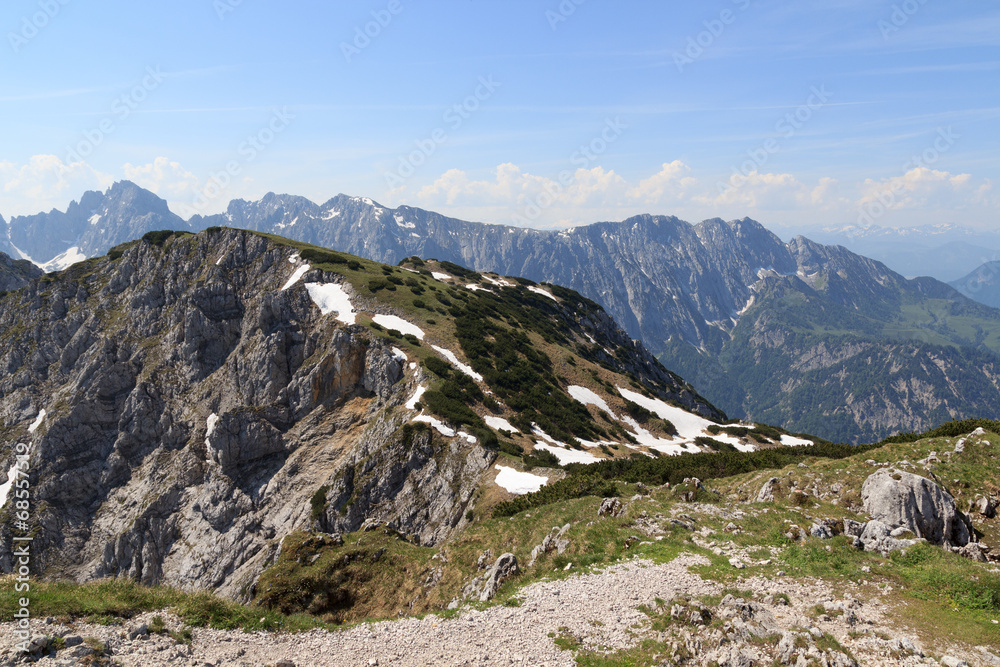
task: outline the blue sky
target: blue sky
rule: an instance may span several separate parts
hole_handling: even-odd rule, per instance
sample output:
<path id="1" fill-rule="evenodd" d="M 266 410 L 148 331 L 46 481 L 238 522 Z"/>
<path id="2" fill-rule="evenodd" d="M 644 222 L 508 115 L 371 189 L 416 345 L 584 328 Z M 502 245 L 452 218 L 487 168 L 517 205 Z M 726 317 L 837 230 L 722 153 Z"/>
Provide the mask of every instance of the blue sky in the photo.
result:
<path id="1" fill-rule="evenodd" d="M 388 205 L 410 204 L 469 219 L 547 227 L 620 219 L 639 212 L 677 215 L 689 220 L 751 216 L 774 228 L 853 224 L 903 225 L 953 223 L 985 227 L 1000 223 L 1000 6 L 965 0 L 817 0 L 807 3 L 750 0 L 607 2 L 596 0 L 484 0 L 273 3 L 260 0 L 181 0 L 159 3 L 8 0 L 0 11 L 4 42 L 0 47 L 0 213 L 7 217 L 65 205 L 84 192 L 126 177 L 156 192 L 182 214 L 221 211 L 231 197 L 258 198 L 269 191 L 299 194 L 321 202 L 339 193 L 368 196 Z"/>

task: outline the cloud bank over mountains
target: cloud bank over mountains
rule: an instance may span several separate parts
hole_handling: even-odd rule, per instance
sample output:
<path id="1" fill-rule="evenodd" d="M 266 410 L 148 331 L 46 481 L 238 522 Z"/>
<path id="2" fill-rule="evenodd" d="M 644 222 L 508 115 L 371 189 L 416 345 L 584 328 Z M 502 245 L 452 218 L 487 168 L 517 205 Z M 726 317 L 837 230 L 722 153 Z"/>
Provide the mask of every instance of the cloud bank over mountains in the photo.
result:
<path id="1" fill-rule="evenodd" d="M 454 168 L 422 181 L 414 178 L 397 187 L 367 194 L 390 205 L 411 204 L 466 219 L 544 228 L 586 224 L 600 220 L 620 220 L 639 213 L 670 213 L 691 219 L 752 217 L 774 224 L 876 224 L 884 226 L 957 222 L 976 227 L 995 223 L 1000 201 L 992 180 L 917 164 L 900 175 L 849 182 L 826 176 L 813 177 L 745 169 L 720 178 L 677 159 L 662 163 L 656 171 L 628 177 L 598 164 L 544 175 L 512 163 L 501 163 L 488 172 L 477 174 Z M 212 188 L 213 175 L 201 176 L 165 156 L 146 164 L 125 163 L 117 174 L 104 173 L 85 162 L 68 163 L 53 155 L 35 155 L 23 164 L 0 162 L 5 216 L 24 215 L 63 207 L 83 190 L 103 190 L 119 179 L 127 179 L 167 200 L 181 217 L 222 212 L 232 198 L 258 199 L 268 191 L 283 188 L 261 183 L 248 175 L 231 179 L 224 187 Z M 320 201 L 337 184 L 328 184 L 323 191 L 297 193 Z"/>

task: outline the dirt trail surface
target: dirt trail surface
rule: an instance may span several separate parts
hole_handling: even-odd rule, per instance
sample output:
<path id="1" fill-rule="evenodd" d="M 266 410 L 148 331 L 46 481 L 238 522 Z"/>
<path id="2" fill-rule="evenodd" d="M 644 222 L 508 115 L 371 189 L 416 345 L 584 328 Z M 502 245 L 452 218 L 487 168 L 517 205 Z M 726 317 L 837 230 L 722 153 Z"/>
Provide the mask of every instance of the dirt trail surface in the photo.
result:
<path id="1" fill-rule="evenodd" d="M 113 663 L 131 667 L 163 665 L 305 666 L 426 665 L 522 665 L 541 666 L 574 665 L 573 652 L 557 647 L 552 636 L 572 637 L 583 646 L 612 650 L 635 645 L 640 635 L 675 641 L 676 651 L 690 650 L 691 664 L 701 665 L 715 659 L 719 664 L 772 664 L 775 646 L 748 640 L 747 629 L 766 628 L 768 633 L 790 637 L 789 646 L 802 633 L 828 633 L 853 650 L 857 662 L 819 662 L 832 665 L 899 665 L 940 664 L 900 639 L 884 639 L 892 630 L 881 625 L 884 610 L 879 605 L 836 596 L 823 582 L 811 581 L 748 579 L 740 584 L 755 590 L 764 603 L 743 604 L 740 599 L 709 608 L 713 618 L 730 618 L 722 628 L 681 622 L 658 634 L 649 629 L 650 618 L 638 606 L 656 607 L 656 597 L 668 602 L 686 596 L 699 608 L 698 598 L 721 595 L 722 587 L 689 572 L 689 566 L 708 562 L 700 556 L 683 555 L 664 565 L 636 558 L 598 572 L 529 585 L 520 592 L 521 606 L 494 606 L 484 610 L 462 609 L 456 617 L 443 619 L 433 615 L 355 626 L 339 632 L 315 631 L 299 634 L 252 633 L 194 628 L 191 645 L 181 644 L 165 635 L 147 635 L 130 639 L 129 632 L 150 621 L 155 614 L 147 613 L 117 627 L 76 623 L 70 627 L 42 620 L 32 621 L 33 635 L 63 636 L 67 647 L 43 659 L 42 665 L 71 665 L 92 659 L 85 644 L 68 647 L 82 638 L 99 640 L 109 647 Z M 804 611 L 823 600 L 835 605 L 838 599 L 852 613 L 810 621 Z M 14 625 L 0 624 L 0 664 L 15 664 Z M 161 613 L 169 629 L 181 629 L 180 619 Z M 782 592 L 790 597 L 791 605 L 768 600 Z M 807 642 L 798 641 L 800 653 L 816 649 L 802 648 Z M 754 662 L 742 662 L 736 651 Z M 798 654 L 783 664 L 796 664 Z"/>

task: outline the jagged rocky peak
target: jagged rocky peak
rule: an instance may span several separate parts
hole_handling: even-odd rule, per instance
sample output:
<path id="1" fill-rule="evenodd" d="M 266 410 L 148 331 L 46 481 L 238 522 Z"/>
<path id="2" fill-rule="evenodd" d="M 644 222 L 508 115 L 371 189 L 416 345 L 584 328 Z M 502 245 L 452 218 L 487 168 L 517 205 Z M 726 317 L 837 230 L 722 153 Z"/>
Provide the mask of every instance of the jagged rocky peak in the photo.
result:
<path id="1" fill-rule="evenodd" d="M 99 201 L 100 194 L 92 192 L 84 195 L 80 205 L 83 209 L 96 208 L 102 203 L 109 215 L 132 215 L 137 211 L 148 214 L 158 214 L 165 217 L 172 216 L 166 201 L 149 191 L 140 187 L 131 181 L 124 180 L 115 183 L 104 193 L 103 202 Z M 88 195 L 92 195 L 91 201 L 88 201 Z"/>
<path id="2" fill-rule="evenodd" d="M 115 182 L 105 193 L 87 191 L 80 199 L 69 204 L 65 212 L 55 210 L 30 216 L 13 217 L 9 226 L 10 242 L 33 261 L 49 270 L 59 270 L 80 259 L 101 255 L 115 245 L 138 238 L 147 232 L 159 229 L 188 230 L 189 225 L 170 211 L 166 202 L 154 194 L 129 181 Z"/>
<path id="3" fill-rule="evenodd" d="M 568 463 L 630 456 L 636 449 L 663 453 L 763 446 L 717 432 L 718 441 L 700 441 L 723 415 L 624 333 L 600 307 L 571 290 L 412 258 L 397 268 L 244 230 L 214 227 L 200 233 L 156 231 L 65 270 L 32 279 L 23 288 L 0 297 L 0 427 L 4 431 L 3 468 L 10 467 L 16 442 L 32 447 L 34 565 L 40 574 L 82 580 L 115 575 L 191 588 L 215 588 L 229 596 L 247 599 L 260 572 L 276 556 L 282 537 L 296 530 L 355 531 L 367 521 L 383 522 L 419 544 L 437 544 L 464 526 L 483 486 L 493 487 L 498 453 Z M 0 515 L 0 570 L 13 567 L 11 513 Z"/>

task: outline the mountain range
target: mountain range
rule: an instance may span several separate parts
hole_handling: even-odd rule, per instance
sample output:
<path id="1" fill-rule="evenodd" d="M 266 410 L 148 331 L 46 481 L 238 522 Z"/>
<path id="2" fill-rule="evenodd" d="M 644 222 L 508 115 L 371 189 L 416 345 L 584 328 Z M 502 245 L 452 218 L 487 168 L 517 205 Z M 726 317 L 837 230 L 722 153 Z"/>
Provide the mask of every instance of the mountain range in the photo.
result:
<path id="1" fill-rule="evenodd" d="M 537 230 L 464 221 L 408 206 L 390 209 L 366 198 L 339 195 L 320 205 L 298 196 L 269 194 L 255 202 L 234 199 L 223 214 L 183 220 L 171 213 L 162 200 L 126 181 L 103 193 L 88 193 L 66 211 L 11 219 L 10 239 L 16 250 L 39 261 L 99 253 L 156 228 L 195 230 L 225 225 L 279 235 L 391 264 L 410 256 L 439 259 L 471 268 L 566 286 L 598 302 L 630 334 L 729 415 L 779 424 L 793 431 L 808 431 L 832 440 L 856 442 L 903 430 L 923 430 L 950 418 L 1000 416 L 1000 314 L 932 278 L 907 279 L 882 264 L 838 246 L 824 246 L 799 235 L 786 244 L 754 220 L 708 220 L 694 225 L 673 217 L 647 215 L 562 230 Z"/>

